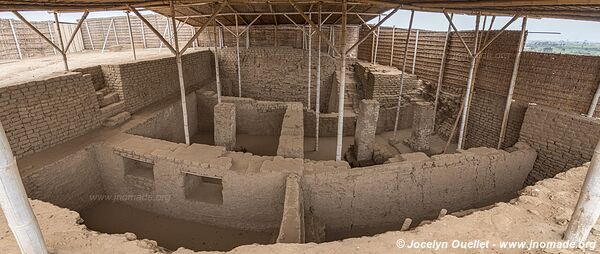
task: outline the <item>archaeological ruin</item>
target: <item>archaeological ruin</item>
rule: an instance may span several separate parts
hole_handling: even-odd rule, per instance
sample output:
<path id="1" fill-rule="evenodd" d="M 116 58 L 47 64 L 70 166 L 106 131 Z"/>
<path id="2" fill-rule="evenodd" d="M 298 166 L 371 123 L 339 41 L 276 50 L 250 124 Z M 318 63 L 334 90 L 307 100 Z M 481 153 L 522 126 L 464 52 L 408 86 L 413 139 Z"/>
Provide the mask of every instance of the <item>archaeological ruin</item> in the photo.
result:
<path id="1" fill-rule="evenodd" d="M 600 239 L 600 154 L 600 57 L 525 51 L 528 19 L 547 18 L 600 21 L 600 1 L 372 0 L 308 1 L 184 0 L 162 1 L 54 0 L 0 1 L 0 11 L 10 12 L 14 19 L 0 19 L 0 203 L 2 207 L 0 253 L 192 253 L 210 251 L 241 253 L 473 253 L 597 253 L 595 242 Z M 444 14 L 448 31 L 417 29 L 416 10 Z M 50 11 L 53 21 L 33 21 L 23 14 L 27 11 Z M 408 28 L 383 25 L 393 16 L 402 15 L 409 14 Z M 471 29 L 457 29 L 455 17 L 466 14 L 472 17 Z M 59 13 L 80 14 L 75 23 L 63 22 Z M 122 15 L 87 17 L 91 12 L 120 11 Z M 507 242 L 524 242 L 530 245 L 503 246 Z"/>

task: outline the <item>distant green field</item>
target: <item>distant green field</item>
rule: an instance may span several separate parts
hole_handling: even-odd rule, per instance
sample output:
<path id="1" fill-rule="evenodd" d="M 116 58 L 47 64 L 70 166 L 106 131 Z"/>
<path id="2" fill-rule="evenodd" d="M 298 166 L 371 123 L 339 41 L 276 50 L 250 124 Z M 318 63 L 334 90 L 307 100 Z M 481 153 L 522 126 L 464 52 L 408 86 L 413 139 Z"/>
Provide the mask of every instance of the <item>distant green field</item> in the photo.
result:
<path id="1" fill-rule="evenodd" d="M 565 54 L 583 55 L 596 56 L 600 56 L 600 43 L 594 42 L 578 42 L 556 41 L 528 41 L 524 50 L 528 51 L 548 53 Z"/>

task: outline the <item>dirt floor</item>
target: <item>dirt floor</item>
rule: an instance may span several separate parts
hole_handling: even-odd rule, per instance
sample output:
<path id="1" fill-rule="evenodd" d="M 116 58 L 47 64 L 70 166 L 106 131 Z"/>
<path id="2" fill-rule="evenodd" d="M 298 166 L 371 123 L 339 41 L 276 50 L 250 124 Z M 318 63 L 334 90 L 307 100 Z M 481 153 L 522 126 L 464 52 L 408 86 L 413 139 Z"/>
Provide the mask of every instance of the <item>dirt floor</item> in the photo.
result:
<path id="1" fill-rule="evenodd" d="M 6 60 L 0 61 L 0 87 L 15 85 L 26 82 L 41 79 L 52 76 L 57 73 L 64 73 L 64 66 L 61 54 L 59 54 L 50 56 L 20 60 Z M 110 64 L 128 62 L 133 61 L 133 55 L 130 49 L 121 51 L 100 53 L 100 51 L 88 51 L 77 53 L 68 54 L 68 63 L 71 70 L 78 68 L 88 67 L 103 64 Z M 172 56 L 172 53 L 167 49 L 162 49 L 159 53 L 159 49 L 136 49 L 137 60 L 150 59 Z M 202 48 L 196 48 L 197 51 Z M 191 48 L 189 52 L 194 51 Z"/>
<path id="2" fill-rule="evenodd" d="M 542 248 L 527 249 L 531 241 L 539 242 L 560 243 L 574 207 L 588 167 L 580 167 L 558 175 L 554 178 L 545 180 L 524 189 L 520 197 L 508 203 L 498 203 L 490 209 L 475 212 L 462 218 L 449 215 L 428 225 L 424 225 L 412 230 L 403 232 L 397 231 L 389 232 L 371 237 L 354 238 L 327 243 L 255 245 L 246 245 L 235 248 L 229 253 L 450 253 L 599 253 L 597 245 L 592 251 L 589 248 L 600 239 L 600 225 L 596 225 L 588 239 L 588 249 L 570 249 Z M 77 223 L 79 217 L 77 213 L 40 201 L 32 201 L 32 206 L 40 224 L 47 244 L 52 253 L 144 253 L 167 252 L 157 246 L 155 241 L 148 240 L 137 240 L 130 234 L 104 234 L 89 230 Z M 19 253 L 19 249 L 4 219 L 0 219 L 0 253 Z M 486 247 L 471 249 L 461 249 L 451 248 L 453 241 L 477 241 L 490 242 Z M 427 242 L 448 243 L 448 247 L 432 248 L 407 248 L 415 242 Z M 528 244 L 522 247 L 503 247 L 503 241 L 514 241 Z M 181 254 L 195 253 L 185 249 L 180 249 L 172 253 Z M 188 237 L 186 234 L 178 237 Z"/>
<path id="3" fill-rule="evenodd" d="M 279 142 L 279 136 L 260 136 L 244 134 L 236 134 L 236 145 L 240 148 L 246 151 L 255 155 L 264 156 L 276 156 Z M 214 145 L 214 136 L 212 132 L 200 132 L 192 137 L 191 141 L 194 143 L 212 145 Z"/>
<path id="4" fill-rule="evenodd" d="M 274 236 L 272 232 L 255 232 L 219 227 L 163 216 L 127 206 L 116 202 L 104 201 L 86 209 L 81 212 L 81 216 L 84 220 L 85 225 L 90 229 L 113 234 L 123 234 L 129 232 L 135 232 L 136 237 L 156 240 L 159 246 L 172 250 L 176 250 L 180 247 L 184 247 L 192 250 L 227 251 L 239 246 L 253 243 L 266 244 L 273 243 Z"/>

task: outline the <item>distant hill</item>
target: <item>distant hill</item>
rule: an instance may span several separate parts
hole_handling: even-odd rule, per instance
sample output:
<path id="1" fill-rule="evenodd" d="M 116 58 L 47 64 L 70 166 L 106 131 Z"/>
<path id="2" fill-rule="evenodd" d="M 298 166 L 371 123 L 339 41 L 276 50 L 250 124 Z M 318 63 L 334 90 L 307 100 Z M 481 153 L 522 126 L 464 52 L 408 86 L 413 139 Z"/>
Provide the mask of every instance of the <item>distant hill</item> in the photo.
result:
<path id="1" fill-rule="evenodd" d="M 546 53 L 567 54 L 579 55 L 600 56 L 600 42 L 589 42 L 555 41 L 528 41 L 525 47 L 525 51 L 530 51 Z"/>

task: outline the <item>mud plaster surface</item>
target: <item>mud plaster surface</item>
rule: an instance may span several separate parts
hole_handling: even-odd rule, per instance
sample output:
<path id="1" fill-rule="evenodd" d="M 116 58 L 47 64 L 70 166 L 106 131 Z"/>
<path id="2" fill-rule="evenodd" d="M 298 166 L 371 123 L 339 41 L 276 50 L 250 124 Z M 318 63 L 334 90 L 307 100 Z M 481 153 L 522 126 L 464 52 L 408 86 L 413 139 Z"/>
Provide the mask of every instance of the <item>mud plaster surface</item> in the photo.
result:
<path id="1" fill-rule="evenodd" d="M 423 241 L 430 240 L 445 241 L 460 240 L 464 241 L 481 240 L 489 240 L 493 243 L 500 241 L 561 241 L 588 167 L 579 167 L 558 175 L 554 178 L 541 181 L 523 190 L 520 197 L 507 203 L 498 203 L 488 210 L 478 211 L 461 218 L 449 215 L 442 219 L 406 232 L 389 232 L 371 237 L 354 238 L 340 241 L 317 244 L 312 243 L 304 244 L 245 245 L 235 248 L 229 253 L 400 253 L 497 253 L 596 253 L 599 251 L 538 249 L 534 250 L 492 248 L 477 250 L 421 250 L 407 249 L 399 250 L 396 246 L 396 240 L 403 239 L 406 243 L 414 240 Z M 43 202 L 34 200 L 32 204 L 34 212 L 40 223 L 45 239 L 50 250 L 56 253 L 148 253 L 163 252 L 153 241 L 143 240 L 128 240 L 124 234 L 103 234 L 87 230 L 84 225 L 77 225 L 78 213 Z M 5 219 L 0 219 L 0 253 L 19 253 L 16 243 L 6 224 Z M 600 231 L 593 229 L 589 241 L 600 241 Z M 195 252 L 181 248 L 175 254 L 187 254 Z"/>

